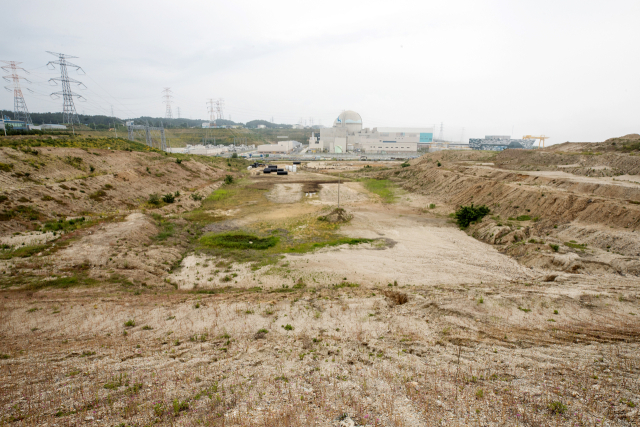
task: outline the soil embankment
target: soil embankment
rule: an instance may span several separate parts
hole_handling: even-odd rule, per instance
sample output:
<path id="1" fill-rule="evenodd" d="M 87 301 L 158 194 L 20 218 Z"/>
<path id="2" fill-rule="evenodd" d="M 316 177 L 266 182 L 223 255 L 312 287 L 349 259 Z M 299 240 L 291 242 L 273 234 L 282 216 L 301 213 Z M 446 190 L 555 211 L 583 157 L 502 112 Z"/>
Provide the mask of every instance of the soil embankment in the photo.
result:
<path id="1" fill-rule="evenodd" d="M 425 156 L 412 162 L 411 166 L 400 170 L 380 172 L 378 176 L 387 177 L 399 183 L 405 190 L 430 196 L 435 202 L 448 205 L 452 208 L 464 205 L 486 205 L 491 208 L 491 215 L 469 229 L 474 237 L 496 246 L 502 251 L 517 258 L 526 265 L 573 272 L 588 271 L 602 271 L 617 274 L 640 274 L 640 185 L 632 180 L 619 180 L 614 177 L 593 177 L 572 174 L 573 168 L 564 168 L 559 171 L 539 171 L 542 161 L 557 155 L 558 148 L 537 151 L 507 150 L 499 154 L 442 152 Z M 631 173 L 640 163 L 640 158 L 620 152 L 607 153 L 618 165 L 627 165 L 620 173 Z M 564 161 L 576 163 L 575 157 Z M 602 156 L 598 160 L 606 163 L 606 157 Z M 509 165 L 519 170 L 508 170 Z"/>

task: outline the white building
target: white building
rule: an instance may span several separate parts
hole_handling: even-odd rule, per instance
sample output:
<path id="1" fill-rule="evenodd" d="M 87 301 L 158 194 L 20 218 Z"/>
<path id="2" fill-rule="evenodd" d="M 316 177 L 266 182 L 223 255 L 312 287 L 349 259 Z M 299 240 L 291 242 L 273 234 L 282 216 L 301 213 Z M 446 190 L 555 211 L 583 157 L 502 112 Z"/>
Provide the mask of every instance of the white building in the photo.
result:
<path id="1" fill-rule="evenodd" d="M 257 149 L 259 153 L 275 153 L 284 154 L 289 153 L 301 146 L 301 142 L 291 140 L 289 141 L 279 141 L 275 144 L 270 144 L 258 145 Z"/>
<path id="2" fill-rule="evenodd" d="M 335 119 L 333 127 L 321 129 L 319 133 L 313 133 L 309 141 L 309 150 L 317 152 L 342 153 L 349 151 L 362 151 L 366 153 L 378 153 L 382 154 L 401 153 L 410 153 L 417 152 L 419 143 L 427 143 L 433 141 L 433 128 L 389 127 L 368 129 L 362 127 L 362 119 L 358 113 L 351 111 L 344 111 Z"/>

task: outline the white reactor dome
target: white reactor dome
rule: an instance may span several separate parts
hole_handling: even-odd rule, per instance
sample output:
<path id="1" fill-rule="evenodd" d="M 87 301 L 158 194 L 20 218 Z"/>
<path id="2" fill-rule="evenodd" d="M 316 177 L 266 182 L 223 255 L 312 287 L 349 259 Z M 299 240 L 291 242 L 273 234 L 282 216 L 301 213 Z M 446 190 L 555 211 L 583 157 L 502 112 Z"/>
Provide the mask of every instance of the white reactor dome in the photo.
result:
<path id="1" fill-rule="evenodd" d="M 362 130 L 362 118 L 358 113 L 353 111 L 348 110 L 343 112 L 335 119 L 333 127 L 346 127 L 349 133 L 357 132 Z"/>

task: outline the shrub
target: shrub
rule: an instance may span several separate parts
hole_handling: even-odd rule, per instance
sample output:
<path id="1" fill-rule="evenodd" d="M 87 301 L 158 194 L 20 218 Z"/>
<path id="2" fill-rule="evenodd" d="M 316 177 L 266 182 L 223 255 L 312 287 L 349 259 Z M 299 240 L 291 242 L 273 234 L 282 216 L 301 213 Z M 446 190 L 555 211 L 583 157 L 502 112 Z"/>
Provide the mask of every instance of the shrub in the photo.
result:
<path id="1" fill-rule="evenodd" d="M 135 325 L 135 320 L 131 319 L 128 319 L 124 324 L 125 327 L 134 327 Z"/>
<path id="2" fill-rule="evenodd" d="M 568 407 L 563 403 L 559 401 L 553 401 L 549 403 L 548 407 L 551 412 L 555 414 L 563 414 L 567 411 Z"/>
<path id="3" fill-rule="evenodd" d="M 92 165 L 90 165 L 90 172 L 94 172 L 95 171 L 95 167 Z"/>
<path id="4" fill-rule="evenodd" d="M 462 228 L 466 228 L 473 222 L 477 222 L 490 213 L 490 209 L 484 205 L 477 207 L 476 208 L 472 203 L 471 206 L 462 206 L 455 212 L 454 216 L 458 225 Z"/>
<path id="5" fill-rule="evenodd" d="M 289 324 L 282 326 L 286 331 L 290 331 L 294 329 L 290 324 Z"/>
<path id="6" fill-rule="evenodd" d="M 430 204 L 429 205 L 429 209 L 435 209 L 436 207 L 436 205 L 432 203 Z"/>
<path id="7" fill-rule="evenodd" d="M 441 164 L 438 160 L 437 165 L 439 167 L 441 167 Z"/>
<path id="8" fill-rule="evenodd" d="M 559 248 L 559 245 L 553 244 L 549 244 L 549 245 L 554 252 L 558 252 Z"/>
<path id="9" fill-rule="evenodd" d="M 91 199 L 97 201 L 102 201 L 103 198 L 107 196 L 106 192 L 102 190 L 99 190 L 95 192 L 90 194 L 89 197 Z"/>
<path id="10" fill-rule="evenodd" d="M 404 163 L 400 165 L 403 169 L 404 168 L 409 167 L 411 165 L 407 162 Z"/>
<path id="11" fill-rule="evenodd" d="M 229 175 L 226 175 L 224 181 L 225 184 L 232 184 L 234 181 L 233 176 Z"/>
<path id="12" fill-rule="evenodd" d="M 148 199 L 148 203 L 154 205 L 159 205 L 160 203 L 160 197 L 155 193 L 151 194 L 150 194 Z"/>
<path id="13" fill-rule="evenodd" d="M 233 153 L 231 157 L 232 158 L 236 159 L 237 157 L 238 159 L 238 155 L 237 153 Z"/>
<path id="14" fill-rule="evenodd" d="M 517 221 L 527 221 L 531 220 L 531 217 L 528 215 L 521 215 L 516 218 Z"/>
<path id="15" fill-rule="evenodd" d="M 199 201 L 203 199 L 203 196 L 198 193 L 193 193 L 192 192 L 191 197 L 194 201 Z"/>
<path id="16" fill-rule="evenodd" d="M 169 193 L 162 196 L 162 200 L 166 203 L 174 203 L 175 199 L 175 197 L 173 194 Z"/>
<path id="17" fill-rule="evenodd" d="M 182 162 L 182 159 L 176 159 L 176 163 L 179 164 L 183 163 Z"/>

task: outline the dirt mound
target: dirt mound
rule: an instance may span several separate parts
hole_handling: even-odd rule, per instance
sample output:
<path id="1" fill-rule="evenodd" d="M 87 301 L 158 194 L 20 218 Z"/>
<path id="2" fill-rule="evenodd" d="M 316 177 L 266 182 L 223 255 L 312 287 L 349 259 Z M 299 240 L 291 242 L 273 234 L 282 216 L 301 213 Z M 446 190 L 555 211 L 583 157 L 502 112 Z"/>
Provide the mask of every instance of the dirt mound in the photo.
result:
<path id="1" fill-rule="evenodd" d="M 0 156 L 0 235 L 33 229 L 37 225 L 34 220 L 43 221 L 71 216 L 80 216 L 95 213 L 114 213 L 143 207 L 151 193 L 163 194 L 180 192 L 181 196 L 172 207 L 185 206 L 191 203 L 190 193 L 203 189 L 226 173 L 220 168 L 203 161 L 184 161 L 179 165 L 174 158 L 157 153 L 71 148 L 41 147 L 24 149 L 0 147 Z"/>
<path id="2" fill-rule="evenodd" d="M 336 208 L 331 212 L 327 215 L 321 216 L 317 219 L 332 223 L 345 223 L 350 221 L 353 217 L 353 215 L 349 214 L 345 209 L 341 208 Z"/>

